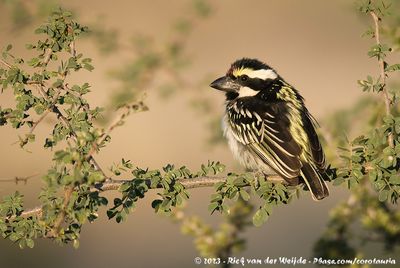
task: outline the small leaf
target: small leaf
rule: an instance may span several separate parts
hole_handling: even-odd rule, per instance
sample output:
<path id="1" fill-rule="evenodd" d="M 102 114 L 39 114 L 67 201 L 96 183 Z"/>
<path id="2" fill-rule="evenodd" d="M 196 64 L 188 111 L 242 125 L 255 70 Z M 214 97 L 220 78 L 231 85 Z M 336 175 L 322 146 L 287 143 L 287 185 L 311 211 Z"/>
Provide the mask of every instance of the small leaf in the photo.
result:
<path id="1" fill-rule="evenodd" d="M 388 72 L 399 71 L 400 69 L 400 64 L 394 64 L 393 65 L 387 66 L 388 67 L 384 69 Z"/>
<path id="2" fill-rule="evenodd" d="M 240 194 L 241 198 L 245 201 L 247 201 L 251 198 L 250 197 L 249 193 L 244 190 L 240 190 Z"/>
<path id="3" fill-rule="evenodd" d="M 163 201 L 159 199 L 155 199 L 157 200 L 153 200 L 151 205 L 152 207 L 153 208 L 157 211 L 159 207 L 162 203 Z"/>
<path id="4" fill-rule="evenodd" d="M 333 181 L 333 185 L 336 186 L 337 186 L 343 183 L 345 180 L 343 177 L 339 177 L 337 178 Z"/>
<path id="5" fill-rule="evenodd" d="M 90 64 L 84 64 L 83 67 L 85 69 L 89 71 L 95 70 L 94 69 L 94 67 Z"/>
<path id="6" fill-rule="evenodd" d="M 384 189 L 381 191 L 380 190 L 379 197 L 379 201 L 383 202 L 387 200 L 389 191 Z"/>
<path id="7" fill-rule="evenodd" d="M 219 203 L 215 202 L 214 202 L 210 204 L 209 203 L 208 210 L 212 213 L 219 207 Z"/>
<path id="8" fill-rule="evenodd" d="M 117 207 L 121 205 L 122 204 L 122 200 L 119 198 L 115 198 L 114 201 L 114 206 Z"/>
<path id="9" fill-rule="evenodd" d="M 73 242 L 73 245 L 74 249 L 78 249 L 80 244 L 79 240 L 75 239 Z"/>
<path id="10" fill-rule="evenodd" d="M 219 191 L 225 186 L 225 182 L 219 182 L 215 184 L 214 187 L 217 191 Z"/>
<path id="11" fill-rule="evenodd" d="M 26 243 L 27 247 L 32 248 L 34 247 L 34 240 L 33 240 L 29 238 L 30 239 L 26 239 Z"/>
<path id="12" fill-rule="evenodd" d="M 400 175 L 396 174 L 395 174 L 391 176 L 389 180 L 390 183 L 396 185 L 400 185 Z"/>
<path id="13" fill-rule="evenodd" d="M 107 215 L 109 219 L 114 218 L 112 217 L 116 217 L 115 216 L 118 212 L 118 211 L 111 209 L 109 210 L 107 210 Z"/>
<path id="14" fill-rule="evenodd" d="M 268 218 L 268 214 L 266 212 L 263 208 L 260 208 L 254 215 L 252 220 L 254 225 L 258 227 L 262 225 L 267 219 Z"/>

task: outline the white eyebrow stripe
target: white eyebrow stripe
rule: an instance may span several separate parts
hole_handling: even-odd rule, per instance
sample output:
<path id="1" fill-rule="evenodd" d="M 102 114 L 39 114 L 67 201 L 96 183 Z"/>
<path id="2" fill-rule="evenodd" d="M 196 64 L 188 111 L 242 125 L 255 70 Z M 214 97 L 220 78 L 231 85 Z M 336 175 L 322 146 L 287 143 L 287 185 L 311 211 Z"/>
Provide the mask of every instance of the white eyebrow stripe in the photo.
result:
<path id="1" fill-rule="evenodd" d="M 247 72 L 246 71 L 246 75 L 247 75 L 251 78 L 258 78 L 263 80 L 270 79 L 275 79 L 279 76 L 271 69 L 260 69 L 262 70 L 258 70 Z"/>

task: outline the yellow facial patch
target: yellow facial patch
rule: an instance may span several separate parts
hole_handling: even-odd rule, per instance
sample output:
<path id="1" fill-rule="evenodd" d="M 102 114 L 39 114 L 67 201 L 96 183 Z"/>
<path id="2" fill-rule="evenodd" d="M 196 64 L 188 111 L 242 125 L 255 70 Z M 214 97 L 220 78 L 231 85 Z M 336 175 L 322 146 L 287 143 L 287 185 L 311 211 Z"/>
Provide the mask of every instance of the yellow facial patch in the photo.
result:
<path id="1" fill-rule="evenodd" d="M 232 76 L 239 77 L 242 75 L 246 74 L 246 75 L 250 72 L 254 70 L 247 68 L 243 68 L 243 67 L 239 69 L 234 69 L 232 73 L 234 75 Z"/>

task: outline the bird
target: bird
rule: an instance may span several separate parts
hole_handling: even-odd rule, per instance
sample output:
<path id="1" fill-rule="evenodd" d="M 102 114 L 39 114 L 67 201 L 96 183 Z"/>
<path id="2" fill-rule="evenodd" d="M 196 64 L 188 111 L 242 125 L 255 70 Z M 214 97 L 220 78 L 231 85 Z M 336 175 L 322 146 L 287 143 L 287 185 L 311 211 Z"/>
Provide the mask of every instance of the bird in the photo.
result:
<path id="1" fill-rule="evenodd" d="M 247 169 L 267 175 L 274 172 L 282 177 L 287 184 L 292 185 L 306 184 L 313 199 L 317 201 L 329 196 L 329 190 L 325 181 L 326 164 L 325 155 L 316 131 L 318 124 L 305 105 L 304 99 L 296 89 L 282 78 L 275 70 L 265 63 L 257 59 L 251 58 L 241 58 L 232 63 L 226 74 L 211 83 L 209 87 L 225 92 L 226 99 L 225 106 L 225 114 L 222 121 L 223 133 L 235 158 Z"/>

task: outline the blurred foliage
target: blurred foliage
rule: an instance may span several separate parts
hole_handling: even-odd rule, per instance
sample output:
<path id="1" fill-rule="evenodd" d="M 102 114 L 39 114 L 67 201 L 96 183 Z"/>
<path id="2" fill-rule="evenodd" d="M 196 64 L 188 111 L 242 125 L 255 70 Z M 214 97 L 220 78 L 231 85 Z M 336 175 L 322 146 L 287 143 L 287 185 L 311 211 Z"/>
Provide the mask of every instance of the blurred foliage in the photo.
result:
<path id="1" fill-rule="evenodd" d="M 58 1 L 54 0 L 40 0 L 34 1 L 12 0 L 0 0 L 0 9 L 3 5 L 10 12 L 5 12 L 10 16 L 11 26 L 10 31 L 14 32 L 18 32 L 31 26 L 33 22 L 39 20 L 44 19 L 50 15 L 52 10 L 54 10 L 58 5 Z"/>
<path id="2" fill-rule="evenodd" d="M 159 37 L 144 33 L 135 33 L 131 39 L 131 44 L 126 48 L 122 46 L 114 45 L 109 45 L 114 49 L 108 49 L 108 53 L 119 50 L 126 49 L 132 56 L 133 58 L 124 63 L 117 69 L 112 70 L 110 74 L 112 78 L 119 82 L 120 86 L 112 92 L 110 107 L 117 107 L 133 100 L 145 90 L 154 89 L 158 90 L 162 96 L 166 97 L 171 96 L 176 90 L 191 90 L 194 86 L 193 82 L 187 79 L 182 76 L 183 71 L 188 67 L 191 61 L 191 57 L 185 52 L 187 40 L 193 32 L 197 24 L 208 17 L 212 11 L 211 7 L 206 0 L 191 0 L 192 6 L 187 8 L 183 14 L 175 20 L 170 27 L 165 28 L 171 37 L 167 40 L 163 40 Z M 113 39 L 116 44 L 122 43 L 117 38 L 118 31 L 114 29 L 110 30 L 105 33 L 108 40 Z"/>
<path id="3" fill-rule="evenodd" d="M 388 42 L 392 44 L 392 49 L 396 50 L 400 50 L 400 30 L 398 26 L 400 25 L 400 13 L 397 11 L 400 10 L 400 1 L 387 1 L 381 3 L 385 3 L 380 7 L 384 14 L 387 10 L 389 12 L 382 15 L 389 15 L 385 17 L 385 23 L 382 25 L 380 30 L 382 34 Z M 358 6 L 362 6 L 364 4 L 362 1 L 358 1 Z M 369 28 L 365 33 L 373 32 L 372 28 Z"/>
<path id="4" fill-rule="evenodd" d="M 99 50 L 102 54 L 107 56 L 119 50 L 121 46 L 119 42 L 119 32 L 115 29 L 107 27 L 104 23 L 104 16 L 100 16 L 95 22 L 90 25 L 90 31 L 87 36 L 92 39 Z"/>
<path id="5" fill-rule="evenodd" d="M 380 74 L 376 77 L 368 75 L 366 79 L 357 81 L 362 89 L 368 96 L 361 99 L 350 109 L 338 111 L 326 119 L 326 132 L 324 136 L 327 142 L 333 145 L 328 152 L 328 159 L 337 166 L 342 166 L 335 171 L 334 185 L 345 184 L 350 191 L 349 199 L 341 203 L 330 212 L 330 219 L 326 230 L 315 245 L 314 250 L 314 256 L 329 259 L 351 259 L 358 257 L 367 256 L 368 247 L 381 248 L 381 255 L 398 252 L 400 240 L 400 212 L 396 204 L 400 194 L 400 179 L 399 170 L 400 142 L 399 137 L 400 127 L 399 91 L 395 81 L 389 79 L 393 72 L 399 71 L 400 64 L 389 64 L 386 60 L 387 55 L 393 51 L 389 44 L 381 43 L 379 34 L 383 31 L 385 39 L 390 40 L 395 47 L 397 40 L 395 36 L 400 25 L 400 14 L 394 12 L 398 2 L 391 4 L 381 1 L 359 1 L 358 10 L 365 16 L 369 18 L 372 25 L 364 34 L 375 41 L 368 53 L 369 57 L 377 60 L 380 68 Z M 356 136 L 360 133 L 367 133 L 357 137 L 350 141 L 347 135 Z M 339 152 L 332 151 L 335 147 L 339 148 Z"/>
<path id="6" fill-rule="evenodd" d="M 240 197 L 239 197 L 237 201 L 230 206 L 230 213 L 224 215 L 224 221 L 217 229 L 205 223 L 202 219 L 197 216 L 187 216 L 182 209 L 175 211 L 172 215 L 174 220 L 182 225 L 182 232 L 187 235 L 194 237 L 196 247 L 200 255 L 206 258 L 217 258 L 224 260 L 245 249 L 246 243 L 246 239 L 242 235 L 246 228 L 252 225 L 251 217 L 253 213 L 253 205 L 247 201 Z M 221 264 L 222 267 L 229 267 L 228 263 L 222 264 Z"/>

